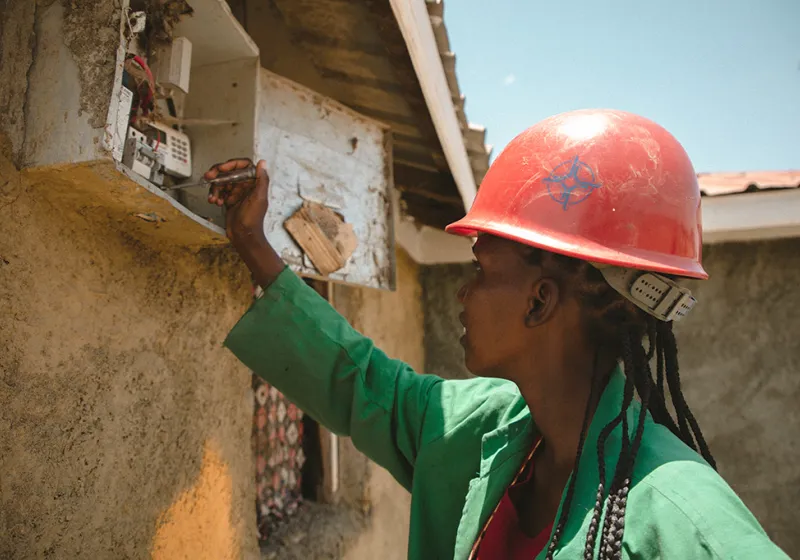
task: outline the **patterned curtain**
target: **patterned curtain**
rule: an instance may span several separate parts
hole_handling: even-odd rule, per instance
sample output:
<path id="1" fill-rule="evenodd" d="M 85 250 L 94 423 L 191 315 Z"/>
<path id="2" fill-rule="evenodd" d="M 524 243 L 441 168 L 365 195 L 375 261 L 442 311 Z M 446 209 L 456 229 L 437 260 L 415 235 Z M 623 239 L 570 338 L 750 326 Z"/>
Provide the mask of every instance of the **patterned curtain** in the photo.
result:
<path id="1" fill-rule="evenodd" d="M 255 410 L 253 428 L 253 440 L 256 462 L 257 510 L 259 537 L 261 541 L 266 541 L 279 525 L 295 512 L 302 501 L 302 468 L 306 460 L 303 450 L 303 413 L 274 388 L 253 374 L 253 387 L 255 395 Z"/>

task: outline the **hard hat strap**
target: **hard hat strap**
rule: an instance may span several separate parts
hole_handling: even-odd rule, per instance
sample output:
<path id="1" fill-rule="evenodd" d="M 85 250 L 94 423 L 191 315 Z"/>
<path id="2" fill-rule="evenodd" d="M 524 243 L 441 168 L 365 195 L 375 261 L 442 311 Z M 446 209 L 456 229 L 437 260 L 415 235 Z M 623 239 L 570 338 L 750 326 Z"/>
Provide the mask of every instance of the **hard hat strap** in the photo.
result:
<path id="1" fill-rule="evenodd" d="M 680 286 L 671 279 L 653 272 L 591 263 L 599 269 L 610 286 L 638 307 L 657 319 L 667 322 L 680 320 L 688 314 L 696 302 L 689 289 Z"/>

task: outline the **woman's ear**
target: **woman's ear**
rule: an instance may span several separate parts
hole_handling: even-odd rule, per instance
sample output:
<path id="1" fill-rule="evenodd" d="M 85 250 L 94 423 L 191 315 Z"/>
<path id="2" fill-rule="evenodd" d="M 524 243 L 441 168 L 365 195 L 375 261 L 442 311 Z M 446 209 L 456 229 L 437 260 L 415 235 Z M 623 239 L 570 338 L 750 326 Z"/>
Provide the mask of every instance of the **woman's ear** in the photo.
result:
<path id="1" fill-rule="evenodd" d="M 560 297 L 560 292 L 558 284 L 550 278 L 541 278 L 533 285 L 531 295 L 529 299 L 528 311 L 526 317 L 526 326 L 531 327 L 538 326 L 548 321 L 553 315 L 559 303 Z"/>

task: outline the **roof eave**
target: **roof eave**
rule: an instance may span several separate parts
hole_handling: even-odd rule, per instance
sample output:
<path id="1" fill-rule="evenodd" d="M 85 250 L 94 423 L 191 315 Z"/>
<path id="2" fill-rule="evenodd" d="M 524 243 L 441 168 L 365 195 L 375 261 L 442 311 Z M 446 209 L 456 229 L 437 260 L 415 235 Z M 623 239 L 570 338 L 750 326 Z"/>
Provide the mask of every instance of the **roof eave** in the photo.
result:
<path id="1" fill-rule="evenodd" d="M 449 84 L 435 36 L 431 20 L 425 0 L 390 0 L 391 6 L 404 39 L 440 142 L 466 211 L 469 210 L 477 192 L 476 181 L 467 149 L 463 128 L 459 120 L 452 90 Z"/>
<path id="2" fill-rule="evenodd" d="M 704 243 L 743 242 L 784 238 L 800 237 L 800 189 L 788 189 L 739 194 L 732 196 L 702 197 L 703 234 Z"/>

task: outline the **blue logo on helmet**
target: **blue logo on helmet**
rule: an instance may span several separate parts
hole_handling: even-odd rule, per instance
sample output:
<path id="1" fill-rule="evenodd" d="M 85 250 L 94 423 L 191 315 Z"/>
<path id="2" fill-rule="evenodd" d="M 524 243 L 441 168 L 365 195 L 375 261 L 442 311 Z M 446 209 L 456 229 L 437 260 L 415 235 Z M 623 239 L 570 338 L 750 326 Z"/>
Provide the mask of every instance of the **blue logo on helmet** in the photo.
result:
<path id="1" fill-rule="evenodd" d="M 600 188 L 602 184 L 596 181 L 595 173 L 589 165 L 580 160 L 578 155 L 572 159 L 565 161 L 555 167 L 551 173 L 544 181 L 547 185 L 548 193 L 553 200 L 560 204 L 565 211 L 570 207 L 580 203 L 587 199 L 595 189 Z"/>

